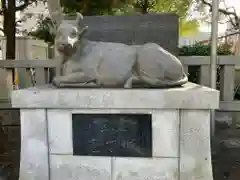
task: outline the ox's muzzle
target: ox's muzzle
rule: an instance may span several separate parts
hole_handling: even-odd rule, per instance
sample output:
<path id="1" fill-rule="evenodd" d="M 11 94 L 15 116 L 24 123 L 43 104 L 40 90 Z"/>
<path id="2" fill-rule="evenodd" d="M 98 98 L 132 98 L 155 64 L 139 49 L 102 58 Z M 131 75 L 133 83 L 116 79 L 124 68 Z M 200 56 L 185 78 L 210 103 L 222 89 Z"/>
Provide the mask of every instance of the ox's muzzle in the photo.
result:
<path id="1" fill-rule="evenodd" d="M 61 53 L 66 56 L 70 56 L 75 53 L 76 49 L 76 47 L 74 45 L 61 43 L 59 44 L 57 44 L 57 50 Z"/>

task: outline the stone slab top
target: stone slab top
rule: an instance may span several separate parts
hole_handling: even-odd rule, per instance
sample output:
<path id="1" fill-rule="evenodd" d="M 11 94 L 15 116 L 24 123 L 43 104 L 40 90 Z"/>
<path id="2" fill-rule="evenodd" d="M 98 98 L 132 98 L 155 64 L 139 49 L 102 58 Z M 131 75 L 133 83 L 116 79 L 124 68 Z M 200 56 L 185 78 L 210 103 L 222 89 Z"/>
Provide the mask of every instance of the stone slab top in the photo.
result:
<path id="1" fill-rule="evenodd" d="M 19 90 L 12 91 L 12 107 L 16 108 L 35 109 L 49 108 L 52 109 L 219 109 L 219 91 L 210 88 L 188 82 L 183 87 L 163 89 L 109 89 L 103 88 L 99 89 L 87 88 L 61 88 L 59 89 L 49 85 L 41 87 L 35 87 Z"/>

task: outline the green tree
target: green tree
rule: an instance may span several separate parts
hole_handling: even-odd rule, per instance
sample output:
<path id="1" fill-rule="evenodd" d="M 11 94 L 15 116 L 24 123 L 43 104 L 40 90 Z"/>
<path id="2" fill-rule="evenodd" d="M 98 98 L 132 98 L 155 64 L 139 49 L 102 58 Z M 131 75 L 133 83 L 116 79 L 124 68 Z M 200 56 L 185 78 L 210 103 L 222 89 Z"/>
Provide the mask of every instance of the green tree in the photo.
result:
<path id="1" fill-rule="evenodd" d="M 6 59 L 15 59 L 16 39 L 16 32 L 18 24 L 21 23 L 22 20 L 20 20 L 16 21 L 16 12 L 21 11 L 22 11 L 30 5 L 37 2 L 39 0 L 1 0 L 0 14 L 3 18 L 3 25 L 0 29 L 3 33 L 6 38 Z M 10 77 L 5 80 L 8 81 L 9 86 L 14 80 L 15 75 L 14 77 L 15 72 L 11 70 L 7 72 L 9 73 L 8 77 Z M 43 1 L 45 0 L 41 0 Z"/>
<path id="2" fill-rule="evenodd" d="M 62 6 L 65 13 L 69 14 L 77 12 L 81 12 L 84 15 L 102 15 L 106 14 L 115 15 L 134 14 L 138 13 L 145 14 L 151 12 L 170 12 L 178 14 L 180 18 L 179 24 L 180 30 L 180 35 L 188 35 L 197 32 L 199 27 L 199 21 L 196 19 L 190 19 L 189 12 L 194 4 L 195 0 L 135 0 L 60 0 Z M 35 32 L 30 32 L 29 35 L 35 36 L 48 42 L 51 40 L 48 26 L 47 26 L 42 23 L 50 23 L 49 19 L 45 20 L 43 19 L 39 19 L 38 24 L 38 28 Z"/>
<path id="3" fill-rule="evenodd" d="M 179 26 L 180 36 L 186 36 L 196 34 L 198 31 L 199 33 L 199 20 L 194 19 L 192 20 L 187 20 L 183 18 L 180 18 Z"/>
<path id="4" fill-rule="evenodd" d="M 6 38 L 6 58 L 9 59 L 15 59 L 15 42 L 16 26 L 23 20 L 16 21 L 16 15 L 15 17 L 16 12 L 21 11 L 22 11 L 30 5 L 39 1 L 45 1 L 43 0 L 1 0 L 1 4 L 0 15 L 3 16 L 3 27 L 1 28 L 0 29 L 3 33 Z"/>
<path id="5" fill-rule="evenodd" d="M 80 12 L 84 15 L 96 15 L 111 14 L 112 10 L 112 9 L 117 8 L 124 6 L 125 3 L 126 5 L 127 0 L 60 0 L 61 5 L 63 8 L 65 13 Z"/>
<path id="6" fill-rule="evenodd" d="M 196 5 L 197 0 L 177 0 L 179 1 L 173 0 L 130 0 L 126 2 L 129 3 L 128 6 L 125 5 L 124 10 L 122 7 L 121 9 L 123 13 L 118 13 L 121 14 L 129 13 L 133 14 L 137 12 L 144 14 L 151 12 L 156 12 L 154 13 L 162 12 L 166 12 L 175 13 L 180 16 L 178 17 L 180 18 L 179 25 L 180 35 L 191 35 L 198 32 L 200 21 L 195 18 L 191 18 L 190 19 L 193 8 L 197 6 Z M 132 7 L 135 10 L 131 10 Z M 126 12 L 126 7 L 127 7 L 127 11 Z"/>
<path id="7" fill-rule="evenodd" d="M 190 19 L 191 15 L 191 11 L 194 6 L 196 1 L 194 0 L 145 0 L 136 0 L 135 3 L 135 8 L 139 11 L 143 13 L 152 12 L 167 12 L 176 13 L 179 17 L 179 25 L 180 35 L 188 35 L 199 32 L 198 31 L 199 25 L 199 20 L 195 18 Z"/>

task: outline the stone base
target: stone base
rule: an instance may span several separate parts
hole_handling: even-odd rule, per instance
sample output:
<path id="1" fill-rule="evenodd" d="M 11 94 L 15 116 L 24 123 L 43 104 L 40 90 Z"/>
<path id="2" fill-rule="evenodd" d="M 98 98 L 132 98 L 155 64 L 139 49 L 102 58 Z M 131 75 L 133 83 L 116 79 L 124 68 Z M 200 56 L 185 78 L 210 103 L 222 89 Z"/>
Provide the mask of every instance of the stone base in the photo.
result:
<path id="1" fill-rule="evenodd" d="M 210 110 L 150 110 L 153 116 L 152 123 L 152 130 L 153 158 L 137 158 L 78 156 L 73 156 L 71 118 L 71 113 L 81 112 L 84 110 L 39 110 L 31 109 L 33 110 L 21 110 L 22 120 L 22 144 L 21 157 L 20 180 L 31 179 L 42 179 L 43 175 L 46 179 L 57 180 L 77 179 L 84 176 L 84 179 L 94 179 L 97 175 L 97 179 L 109 179 L 113 180 L 124 179 L 140 179 L 175 180 L 179 179 L 184 180 L 201 177 L 202 180 L 212 180 L 212 176 L 210 148 Z M 85 110 L 84 112 L 100 113 L 98 112 L 110 113 L 119 112 L 119 110 Z M 132 110 L 125 111 L 121 110 L 121 112 L 131 112 L 135 113 L 144 112 L 150 112 L 147 110 L 136 111 Z M 51 176 L 49 177 L 49 170 Z"/>
<path id="2" fill-rule="evenodd" d="M 178 180 L 178 159 L 166 158 L 128 158 L 106 157 L 78 156 L 77 157 L 69 155 L 51 155 L 50 160 L 52 169 L 50 171 L 50 179 L 54 180 L 79 179 L 89 179 L 111 180 L 111 179 L 116 180 L 126 179 L 127 180 L 144 179 L 153 180 L 163 180 L 167 179 L 172 180 Z"/>
<path id="3" fill-rule="evenodd" d="M 39 89 L 21 90 L 16 92 L 13 97 L 13 101 L 17 107 L 21 106 L 21 135 L 22 139 L 21 144 L 21 157 L 20 180 L 65 180 L 82 179 L 89 180 L 93 179 L 108 180 L 204 180 L 212 180 L 211 152 L 210 145 L 210 109 L 218 108 L 218 92 L 201 86 L 191 84 L 191 88 L 187 87 L 172 89 L 150 90 L 109 90 L 101 89 L 97 90 L 75 89 Z M 112 114 L 130 113 L 141 114 L 152 114 L 152 157 L 148 158 L 132 157 L 125 157 L 75 156 L 73 152 L 72 123 L 72 113 L 86 113 L 99 114 L 103 113 Z M 47 102 L 53 100 L 52 104 L 47 106 Z M 28 93 L 28 98 L 21 99 L 27 95 Z M 189 96 L 195 98 L 190 100 Z"/>

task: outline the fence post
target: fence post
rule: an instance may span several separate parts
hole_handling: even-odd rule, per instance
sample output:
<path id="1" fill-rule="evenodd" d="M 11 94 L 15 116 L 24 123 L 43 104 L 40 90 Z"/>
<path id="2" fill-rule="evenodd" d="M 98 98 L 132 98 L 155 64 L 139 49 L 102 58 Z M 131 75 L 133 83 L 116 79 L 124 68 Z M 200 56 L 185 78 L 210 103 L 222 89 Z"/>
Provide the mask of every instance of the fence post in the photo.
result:
<path id="1" fill-rule="evenodd" d="M 224 65 L 222 69 L 221 68 L 220 77 L 220 99 L 223 101 L 232 101 L 234 100 L 234 96 L 235 78 L 235 65 Z M 233 122 L 237 119 L 235 117 L 231 117 L 232 125 L 232 127 L 234 127 L 236 126 L 236 122 Z"/>
<path id="2" fill-rule="evenodd" d="M 16 39 L 16 60 L 29 60 L 28 58 L 29 50 L 28 52 L 29 38 L 27 37 L 19 37 L 17 38 Z M 20 89 L 29 87 L 31 85 L 31 81 L 30 79 L 28 70 L 25 68 L 15 68 L 15 73 L 19 74 L 18 75 L 18 84 Z M 30 51 L 31 53 L 31 50 Z"/>
<path id="3" fill-rule="evenodd" d="M 35 71 L 36 75 L 35 73 L 36 83 L 36 85 L 39 86 L 47 84 L 46 83 L 46 77 L 45 68 L 36 68 Z"/>
<path id="4" fill-rule="evenodd" d="M 233 97 L 234 95 L 235 73 L 235 66 L 233 65 L 224 65 L 222 69 L 221 68 L 220 77 L 220 94 L 221 100 L 224 100 L 231 101 L 235 98 Z"/>
<path id="5" fill-rule="evenodd" d="M 210 66 L 208 65 L 201 65 L 200 68 L 200 83 L 201 85 L 209 87 L 210 85 Z"/>
<path id="6" fill-rule="evenodd" d="M 1 73 L 0 82 L 0 100 L 5 102 L 6 101 L 10 100 L 11 98 L 11 94 L 13 90 L 13 83 L 12 70 L 10 69 L 0 69 L 0 75 Z"/>

